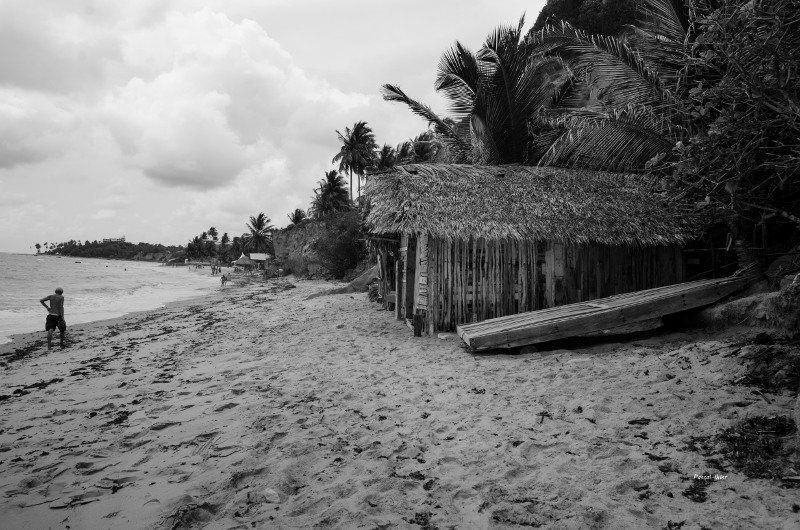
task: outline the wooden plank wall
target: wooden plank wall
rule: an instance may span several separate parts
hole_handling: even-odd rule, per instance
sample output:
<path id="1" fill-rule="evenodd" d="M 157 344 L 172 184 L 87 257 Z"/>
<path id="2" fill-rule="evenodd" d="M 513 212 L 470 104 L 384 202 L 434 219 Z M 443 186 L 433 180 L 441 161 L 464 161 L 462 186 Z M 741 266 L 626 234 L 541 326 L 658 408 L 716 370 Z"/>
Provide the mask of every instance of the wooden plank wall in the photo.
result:
<path id="1" fill-rule="evenodd" d="M 682 255 L 679 247 L 636 247 L 587 244 L 573 245 L 551 242 L 489 241 L 484 239 L 448 240 L 420 234 L 417 238 L 416 277 L 414 310 L 426 312 L 425 330 L 429 333 L 454 330 L 457 324 L 478 321 L 581 301 L 586 301 L 628 292 L 677 283 L 684 281 Z M 407 246 L 408 238 L 404 237 L 400 247 Z"/>
<path id="2" fill-rule="evenodd" d="M 537 260 L 541 260 L 536 242 L 521 243 L 514 241 L 488 241 L 484 239 L 456 240 L 428 237 L 426 248 L 427 252 L 425 297 L 420 299 L 419 309 L 427 308 L 428 321 L 426 329 L 428 333 L 453 330 L 458 323 L 478 321 L 540 308 L 542 281 L 537 273 Z M 421 284 L 418 296 L 423 297 Z"/>
<path id="3" fill-rule="evenodd" d="M 407 250 L 409 237 L 406 233 L 401 236 L 399 255 L 399 259 L 397 268 L 396 305 L 395 310 L 396 318 L 400 320 L 405 318 L 406 292 L 407 270 Z"/>
<path id="4" fill-rule="evenodd" d="M 637 247 L 622 245 L 585 245 L 569 245 L 563 248 L 564 262 L 562 283 L 547 287 L 554 291 L 553 305 L 591 300 L 629 292 L 679 283 L 684 280 L 682 253 L 679 246 Z"/>

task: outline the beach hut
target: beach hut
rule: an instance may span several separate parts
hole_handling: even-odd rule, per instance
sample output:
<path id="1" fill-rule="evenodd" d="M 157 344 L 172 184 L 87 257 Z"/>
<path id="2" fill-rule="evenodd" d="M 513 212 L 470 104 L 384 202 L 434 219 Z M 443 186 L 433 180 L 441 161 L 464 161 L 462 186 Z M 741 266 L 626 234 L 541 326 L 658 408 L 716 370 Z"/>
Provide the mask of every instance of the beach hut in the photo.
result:
<path id="1" fill-rule="evenodd" d="M 237 260 L 232 262 L 232 266 L 241 267 L 247 269 L 251 269 L 255 266 L 255 262 L 243 253 Z"/>
<path id="2" fill-rule="evenodd" d="M 267 260 L 271 259 L 270 255 L 266 253 L 250 253 L 249 257 L 254 263 L 256 267 L 260 269 L 264 269 L 266 265 Z"/>
<path id="3" fill-rule="evenodd" d="M 451 331 L 461 324 L 681 282 L 685 279 L 681 245 L 691 237 L 696 223 L 689 208 L 670 202 L 652 189 L 643 176 L 524 166 L 478 166 L 435 164 L 402 166 L 368 176 L 366 192 L 371 204 L 366 221 L 371 245 L 376 249 L 381 272 L 380 292 L 385 307 L 415 327 L 415 332 Z"/>

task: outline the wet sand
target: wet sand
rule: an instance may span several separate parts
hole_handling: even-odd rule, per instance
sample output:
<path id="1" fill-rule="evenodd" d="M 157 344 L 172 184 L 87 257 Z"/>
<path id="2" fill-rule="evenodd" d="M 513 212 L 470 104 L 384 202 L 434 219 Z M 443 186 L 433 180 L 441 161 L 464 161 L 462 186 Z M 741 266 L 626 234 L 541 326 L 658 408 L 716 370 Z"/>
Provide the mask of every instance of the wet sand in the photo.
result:
<path id="1" fill-rule="evenodd" d="M 456 336 L 419 338 L 362 294 L 307 297 L 333 287 L 329 282 L 292 280 L 229 286 L 208 297 L 69 330 L 69 348 L 47 351 L 44 332 L 21 336 L 0 347 L 0 525 L 4 528 L 138 529 L 143 528 L 524 528 L 681 528 L 800 528 L 798 489 L 784 489 L 779 482 L 749 478 L 688 447 L 693 437 L 714 435 L 742 417 L 791 413 L 795 396 L 790 392 L 757 396 L 750 387 L 730 384 L 744 373 L 749 340 L 743 331 L 672 333 L 517 355 L 467 353 Z M 685 495 L 696 473 L 720 476 L 706 484 L 704 503 Z"/>

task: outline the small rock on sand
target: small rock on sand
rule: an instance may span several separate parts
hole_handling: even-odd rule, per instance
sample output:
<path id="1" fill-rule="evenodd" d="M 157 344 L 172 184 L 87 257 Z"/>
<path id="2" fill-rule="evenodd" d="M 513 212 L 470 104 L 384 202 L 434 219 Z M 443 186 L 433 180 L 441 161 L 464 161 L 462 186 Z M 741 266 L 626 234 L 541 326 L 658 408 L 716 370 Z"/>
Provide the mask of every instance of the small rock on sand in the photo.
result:
<path id="1" fill-rule="evenodd" d="M 259 502 L 278 504 L 281 502 L 280 495 L 275 491 L 269 488 L 265 488 L 256 495 L 256 500 Z"/>

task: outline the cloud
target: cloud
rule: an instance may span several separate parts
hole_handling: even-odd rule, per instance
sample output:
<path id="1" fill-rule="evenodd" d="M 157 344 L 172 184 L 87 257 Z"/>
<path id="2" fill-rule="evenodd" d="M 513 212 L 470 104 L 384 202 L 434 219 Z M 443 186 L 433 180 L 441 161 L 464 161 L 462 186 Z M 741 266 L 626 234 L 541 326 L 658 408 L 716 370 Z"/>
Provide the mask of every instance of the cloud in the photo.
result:
<path id="1" fill-rule="evenodd" d="M 117 213 L 115 210 L 103 209 L 98 211 L 92 215 L 92 219 L 99 220 L 106 220 L 115 217 Z"/>
<path id="2" fill-rule="evenodd" d="M 109 25 L 101 24 L 92 16 L 92 2 L 84 2 L 83 12 L 65 14 L 63 1 L 44 4 L 4 2 L 0 7 L 0 49 L 5 50 L 0 56 L 0 84 L 11 85 L 46 92 L 71 93 L 103 88 L 110 64 L 120 60 L 120 39 Z"/>
<path id="3" fill-rule="evenodd" d="M 18 89 L 0 87 L 0 161 L 0 168 L 11 168 L 18 165 L 39 162 L 57 155 L 62 152 L 66 145 L 65 136 L 76 125 L 76 120 L 70 109 L 59 106 L 69 104 L 65 100 L 49 98 L 37 93 L 26 92 Z"/>
<path id="4" fill-rule="evenodd" d="M 137 31 L 123 52 L 131 64 L 143 70 L 149 68 L 150 79 L 134 78 L 105 98 L 100 111 L 103 120 L 127 157 L 127 163 L 160 184 L 201 190 L 223 187 L 232 183 L 247 169 L 285 158 L 284 151 L 298 152 L 302 159 L 303 140 L 295 133 L 314 134 L 325 121 L 371 103 L 369 96 L 343 93 L 322 80 L 310 78 L 293 63 L 292 58 L 253 21 L 232 22 L 224 15 L 206 9 L 195 13 L 169 12 L 157 26 Z"/>

